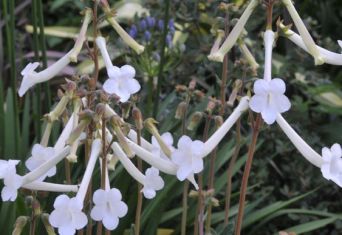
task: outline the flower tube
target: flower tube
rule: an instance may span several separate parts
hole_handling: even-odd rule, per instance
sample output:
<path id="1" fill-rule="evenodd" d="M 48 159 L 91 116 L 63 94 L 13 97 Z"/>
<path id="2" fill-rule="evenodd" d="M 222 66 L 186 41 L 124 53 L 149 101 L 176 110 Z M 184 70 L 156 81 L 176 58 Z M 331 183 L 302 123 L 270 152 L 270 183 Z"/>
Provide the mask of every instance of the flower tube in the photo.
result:
<path id="1" fill-rule="evenodd" d="M 79 187 L 77 186 L 79 185 L 70 185 L 58 184 L 43 182 L 39 182 L 36 181 L 29 183 L 22 186 L 22 188 L 28 189 L 31 190 L 45 191 L 56 192 L 77 192 Z"/>
<path id="2" fill-rule="evenodd" d="M 323 162 L 323 158 L 306 143 L 293 129 L 282 116 L 281 114 L 278 114 L 276 120 L 276 121 L 280 127 L 298 150 L 309 162 L 316 166 L 320 168 L 322 166 Z"/>
<path id="3" fill-rule="evenodd" d="M 298 30 L 309 53 L 313 56 L 315 61 L 315 65 L 321 65 L 325 63 L 324 58 L 323 58 L 314 41 L 304 24 L 298 13 L 295 8 L 292 2 L 292 0 L 282 0 L 283 3 L 286 7 Z"/>
<path id="4" fill-rule="evenodd" d="M 271 30 L 266 30 L 265 34 L 264 35 L 265 54 L 265 58 L 264 73 L 264 79 L 267 81 L 271 81 L 272 77 L 272 71 L 271 73 L 272 65 L 272 53 L 274 41 L 274 32 Z"/>
<path id="5" fill-rule="evenodd" d="M 239 104 L 228 118 L 220 127 L 204 144 L 204 149 L 202 158 L 206 156 L 213 151 L 213 150 L 219 143 L 242 114 L 242 113 L 248 109 L 248 102 L 249 98 L 247 97 L 243 97 L 240 102 Z"/>
<path id="6" fill-rule="evenodd" d="M 98 157 L 101 152 L 102 143 L 100 139 L 95 139 L 92 144 L 91 149 L 91 151 L 88 163 L 83 177 L 81 182 L 80 187 L 76 196 L 76 199 L 81 202 L 83 203 L 88 187 L 94 168 Z"/>
<path id="7" fill-rule="evenodd" d="M 278 24 L 279 28 L 283 31 L 285 37 L 287 38 L 295 44 L 307 52 L 310 53 L 301 36 L 291 30 L 281 23 Z M 319 46 L 317 46 L 318 49 L 325 62 L 325 63 L 333 65 L 342 65 L 342 54 L 333 52 Z M 341 41 L 338 41 L 338 42 L 341 47 Z"/>
<path id="8" fill-rule="evenodd" d="M 58 139 L 54 146 L 55 151 L 59 151 L 60 150 L 66 145 L 66 142 L 70 135 L 73 129 L 74 120 L 76 115 L 74 112 L 69 119 L 61 134 Z"/>
<path id="9" fill-rule="evenodd" d="M 220 48 L 216 52 L 212 53 L 208 56 L 208 59 L 211 60 L 219 62 L 223 62 L 224 55 L 231 49 L 236 42 L 244 28 L 245 25 L 247 21 L 257 5 L 258 5 L 258 0 L 252 0 L 249 4 L 244 12 L 233 29 L 228 36 Z"/>

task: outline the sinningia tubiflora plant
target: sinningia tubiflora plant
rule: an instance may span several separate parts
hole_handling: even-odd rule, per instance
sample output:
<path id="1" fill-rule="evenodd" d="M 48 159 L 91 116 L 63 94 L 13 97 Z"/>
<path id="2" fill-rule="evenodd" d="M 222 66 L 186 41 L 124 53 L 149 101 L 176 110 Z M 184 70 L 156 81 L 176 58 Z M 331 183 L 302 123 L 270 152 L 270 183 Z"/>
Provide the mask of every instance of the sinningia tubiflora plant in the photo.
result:
<path id="1" fill-rule="evenodd" d="M 244 113 L 249 110 L 257 113 L 255 120 L 250 114 L 253 133 L 241 186 L 239 210 L 234 234 L 240 234 L 249 174 L 259 132 L 264 121 L 268 126 L 277 123 L 289 139 L 308 162 L 321 169 L 323 177 L 342 187 L 342 150 L 340 145 L 336 143 L 330 148 L 323 148 L 321 154 L 314 151 L 288 123 L 281 114 L 291 109 L 291 102 L 286 95 L 286 84 L 282 78 L 272 78 L 272 51 L 278 36 L 286 37 L 313 56 L 316 66 L 325 63 L 342 65 L 342 55 L 327 50 L 316 45 L 296 10 L 291 0 L 280 0 L 289 12 L 299 33 L 298 35 L 278 20 L 278 32 L 272 30 L 272 9 L 274 1 L 264 1 L 267 7 L 267 27 L 263 35 L 265 50 L 264 76 L 255 80 L 253 88 L 254 95 L 238 95 L 238 104 L 230 115 L 221 122 L 216 131 L 205 140 L 194 140 L 183 134 L 175 144 L 173 134 L 168 132 L 160 134 L 154 119 L 149 118 L 144 121 L 141 113 L 136 104 L 141 85 L 136 78 L 136 70 L 132 65 L 114 66 L 107 50 L 107 40 L 113 39 L 103 37 L 97 26 L 97 6 L 101 7 L 106 19 L 125 43 L 139 55 L 144 52 L 144 46 L 135 41 L 138 28 L 133 25 L 128 34 L 118 23 L 113 12 L 106 0 L 94 1 L 94 9 L 86 9 L 82 26 L 74 47 L 59 60 L 40 72 L 35 71 L 39 66 L 38 62 L 29 63 L 21 73 L 23 77 L 18 92 L 19 96 L 23 96 L 35 85 L 52 79 L 70 63 L 76 62 L 85 41 L 88 25 L 93 22 L 95 39 L 93 49 L 89 50 L 90 56 L 94 61 L 95 68 L 93 76 L 85 83 L 80 80 L 66 80 L 59 103 L 45 117 L 47 124 L 40 143 L 35 143 L 25 162 L 28 172 L 20 176 L 16 170 L 17 160 L 0 160 L 0 177 L 4 183 L 1 193 L 2 201 L 16 201 L 20 187 L 32 190 L 56 192 L 61 193 L 56 197 L 48 218 L 49 225 L 57 229 L 59 234 L 73 234 L 86 227 L 90 220 L 98 221 L 108 230 L 116 229 L 120 221 L 128 212 L 128 208 L 122 197 L 121 192 L 110 184 L 108 168 L 119 162 L 130 175 L 139 183 L 141 194 L 146 198 L 152 200 L 164 186 L 163 174 L 172 175 L 180 181 L 189 181 L 196 190 L 200 189 L 196 176 L 204 170 L 204 158 L 210 154 Z M 244 27 L 252 13 L 262 1 L 251 0 L 243 14 L 225 40 L 220 31 L 208 58 L 213 61 L 222 62 L 225 56 L 237 42 L 240 46 L 239 39 L 243 36 Z M 84 144 L 87 164 L 79 185 L 45 182 L 46 179 L 55 175 L 57 170 L 56 165 L 65 159 L 76 164 L 79 158 L 77 149 Z M 101 188 L 96 189 L 91 196 L 93 202 L 91 210 L 84 210 L 87 191 L 96 165 L 101 169 Z M 145 45 L 151 41 L 149 28 L 158 27 L 162 30 L 165 24 L 151 17 L 147 17 L 140 22 L 139 27 L 144 29 Z M 63 113 L 68 115 L 62 132 L 53 146 L 48 146 L 53 123 L 61 118 Z M 116 112 L 116 107 L 130 100 L 133 107 L 131 116 L 134 123 L 129 124 L 126 118 Z M 104 59 L 107 78 L 102 85 L 98 80 L 99 72 L 98 55 Z M 172 19 L 167 25 L 171 30 L 166 39 L 167 48 L 171 48 L 171 38 L 174 33 L 174 23 Z M 259 66 L 246 47 L 243 47 L 250 66 L 255 68 Z M 145 171 L 133 163 L 133 158 L 139 158 L 149 165 Z M 144 127 L 152 136 L 151 141 L 143 138 L 141 132 Z M 188 89 L 193 91 L 195 86 L 192 82 Z M 182 235 L 185 227 L 182 223 Z M 139 233 L 138 226 L 135 233 Z"/>

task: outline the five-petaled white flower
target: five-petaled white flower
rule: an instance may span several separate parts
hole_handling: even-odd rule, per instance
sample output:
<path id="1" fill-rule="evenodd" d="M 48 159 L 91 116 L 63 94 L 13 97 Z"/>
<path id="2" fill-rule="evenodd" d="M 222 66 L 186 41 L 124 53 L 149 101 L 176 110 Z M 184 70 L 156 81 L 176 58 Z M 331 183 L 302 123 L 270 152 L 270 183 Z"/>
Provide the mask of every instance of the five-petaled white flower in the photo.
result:
<path id="1" fill-rule="evenodd" d="M 143 193 L 145 197 L 145 198 L 150 199 L 154 198 L 156 196 L 156 192 L 157 190 L 161 190 L 164 186 L 164 182 L 162 178 L 159 175 L 159 171 L 157 168 L 151 167 L 145 171 L 145 175 L 144 186 L 142 190 L 141 190 Z"/>
<path id="2" fill-rule="evenodd" d="M 177 149 L 173 152 L 171 156 L 171 160 L 178 166 L 177 174 L 177 178 L 182 181 L 190 177 L 195 173 L 200 173 L 203 169 L 203 162 L 204 142 L 197 140 L 193 141 L 187 136 L 183 135 L 178 142 Z"/>
<path id="3" fill-rule="evenodd" d="M 129 99 L 131 95 L 139 91 L 141 87 L 139 83 L 135 78 L 134 80 L 135 74 L 135 70 L 132 66 L 128 65 L 125 65 L 120 68 L 114 66 L 109 70 L 108 71 L 109 79 L 107 79 L 103 85 L 103 90 L 109 94 L 115 94 L 120 97 L 120 102 L 125 102 Z"/>
<path id="4" fill-rule="evenodd" d="M 325 146 L 322 150 L 323 163 L 321 167 L 321 171 L 323 175 L 326 179 L 331 180 L 341 187 L 342 187 L 342 150 L 340 144 L 335 143 L 330 149 L 326 147 Z"/>
<path id="5" fill-rule="evenodd" d="M 31 171 L 32 171 L 52 158 L 55 154 L 55 149 L 51 147 L 45 147 L 39 144 L 35 144 L 32 149 L 32 156 L 28 158 L 26 162 L 25 163 L 26 167 Z M 47 177 L 51 177 L 55 175 L 56 173 L 56 166 L 53 166 L 49 171 L 38 179 L 38 181 L 42 181 Z"/>
<path id="6" fill-rule="evenodd" d="M 157 140 L 153 135 L 151 141 L 153 147 L 151 151 L 154 155 L 162 158 L 166 160 L 170 160 L 170 159 L 162 150 Z M 163 133 L 161 136 L 162 139 L 168 148 L 173 152 L 175 149 L 173 146 L 173 138 L 171 133 L 169 132 L 165 132 L 167 133 Z"/>
<path id="7" fill-rule="evenodd" d="M 81 229 L 87 225 L 88 220 L 86 215 L 82 211 L 83 206 L 81 202 L 76 198 L 70 198 L 64 194 L 57 197 L 54 203 L 54 211 L 50 214 L 49 219 L 50 224 L 54 227 L 58 228 L 59 234 L 64 235 L 70 235 L 75 234 L 76 230 Z"/>
<path id="8" fill-rule="evenodd" d="M 93 201 L 95 204 L 91 211 L 91 218 L 97 221 L 101 221 L 107 230 L 113 230 L 117 227 L 119 222 L 119 218 L 123 217 L 127 214 L 128 208 L 126 204 L 122 200 L 122 196 L 119 190 L 115 188 L 111 188 L 113 189 L 107 190 L 99 189 L 94 192 L 93 197 Z"/>
<path id="9" fill-rule="evenodd" d="M 4 185 L 5 185 L 2 190 L 1 195 L 3 201 L 14 201 L 17 197 L 17 190 L 21 187 L 22 177 L 17 174 L 16 171 L 16 165 L 20 162 L 17 160 L 7 160 L 9 161 L 4 160 L 0 160 L 0 179 L 4 179 Z"/>
<path id="10" fill-rule="evenodd" d="M 255 112 L 261 113 L 262 117 L 267 124 L 272 124 L 276 121 L 277 114 L 285 112 L 289 110 L 291 106 L 289 99 L 284 95 L 286 88 L 285 84 L 283 80 L 278 78 L 276 78 L 269 81 L 263 79 L 259 79 L 255 81 L 254 86 L 254 91 L 255 95 L 251 99 L 249 104 L 251 109 Z"/>

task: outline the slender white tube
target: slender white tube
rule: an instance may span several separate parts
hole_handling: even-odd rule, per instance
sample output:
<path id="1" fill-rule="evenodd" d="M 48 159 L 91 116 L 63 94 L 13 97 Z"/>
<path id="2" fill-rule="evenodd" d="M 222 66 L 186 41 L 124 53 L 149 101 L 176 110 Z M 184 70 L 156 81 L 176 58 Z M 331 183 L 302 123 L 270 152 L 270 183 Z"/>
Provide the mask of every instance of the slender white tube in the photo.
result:
<path id="1" fill-rule="evenodd" d="M 70 135 L 73 129 L 74 120 L 75 116 L 74 112 L 69 119 L 61 134 L 58 139 L 56 143 L 55 144 L 54 148 L 56 152 L 60 151 L 66 144 L 66 142 Z"/>
<path id="2" fill-rule="evenodd" d="M 274 32 L 271 30 L 266 30 L 266 32 L 264 34 L 265 55 L 264 76 L 264 79 L 267 81 L 271 81 L 272 77 L 272 53 L 274 41 Z"/>
<path id="3" fill-rule="evenodd" d="M 304 44 L 305 44 L 308 49 L 308 52 L 313 56 L 315 61 L 315 65 L 319 65 L 324 64 L 324 60 L 321 55 L 313 39 L 305 26 L 305 25 L 299 15 L 294 6 L 292 2 L 292 0 L 282 0 L 282 1 L 286 7 L 295 25 L 303 39 Z"/>
<path id="4" fill-rule="evenodd" d="M 244 28 L 245 25 L 255 8 L 258 4 L 258 0 L 252 0 L 247 7 L 235 26 L 234 27 L 220 48 L 219 50 L 208 56 L 208 59 L 219 62 L 222 62 L 225 54 L 231 49 L 236 42 Z"/>
<path id="5" fill-rule="evenodd" d="M 176 175 L 177 171 L 177 165 L 176 165 L 172 162 L 155 156 L 150 152 L 128 139 L 127 138 L 129 146 L 134 152 L 135 152 L 137 156 L 152 166 L 167 174 Z"/>
<path id="6" fill-rule="evenodd" d="M 111 146 L 115 154 L 118 158 L 123 166 L 132 177 L 141 184 L 144 185 L 145 180 L 145 176 L 138 170 L 127 156 L 116 141 Z"/>
<path id="7" fill-rule="evenodd" d="M 96 38 L 96 43 L 100 51 L 106 67 L 108 72 L 113 66 L 113 65 L 108 52 L 107 50 L 105 38 L 101 36 L 100 36 Z"/>
<path id="8" fill-rule="evenodd" d="M 281 114 L 278 114 L 276 120 L 278 124 L 283 131 L 298 150 L 309 162 L 316 166 L 320 168 L 322 166 L 323 162 L 323 158 L 306 143 L 293 129 L 282 116 Z"/>
<path id="9" fill-rule="evenodd" d="M 219 143 L 238 119 L 241 115 L 242 113 L 248 109 L 248 102 L 249 98 L 247 97 L 243 97 L 240 102 L 239 104 L 228 118 L 220 127 L 204 144 L 204 151 L 202 157 L 206 156 L 213 151 L 213 150 Z"/>
<path id="10" fill-rule="evenodd" d="M 70 146 L 66 146 L 52 157 L 52 158 L 44 163 L 34 170 L 27 174 L 23 176 L 22 181 L 22 185 L 24 185 L 34 181 L 40 177 L 45 174 L 53 167 L 59 162 L 62 160 L 69 154 L 70 150 Z"/>
<path id="11" fill-rule="evenodd" d="M 147 150 L 150 151 L 155 147 L 145 139 L 141 137 L 141 147 L 142 147 Z M 129 139 L 133 141 L 135 143 L 139 142 L 137 140 L 137 132 L 131 129 L 128 134 L 129 135 L 127 135 Z"/>
<path id="12" fill-rule="evenodd" d="M 79 189 L 77 194 L 76 197 L 80 202 L 83 202 L 89 185 L 90 180 L 92 176 L 93 171 L 98 157 L 101 152 L 101 150 L 102 144 L 100 139 L 95 139 L 92 144 L 91 149 L 91 151 L 88 163 Z"/>
<path id="13" fill-rule="evenodd" d="M 77 192 L 78 190 L 78 185 L 71 185 L 57 184 L 45 182 L 35 182 L 37 181 L 23 185 L 22 188 L 23 188 L 31 190 L 45 191 L 56 192 Z"/>
<path id="14" fill-rule="evenodd" d="M 318 45 L 318 50 L 319 50 L 325 62 L 325 63 L 333 65 L 342 65 L 342 54 L 333 52 L 319 46 Z M 309 53 L 309 51 L 300 35 L 289 29 L 287 29 L 285 34 L 288 39 L 298 46 L 304 50 Z"/>

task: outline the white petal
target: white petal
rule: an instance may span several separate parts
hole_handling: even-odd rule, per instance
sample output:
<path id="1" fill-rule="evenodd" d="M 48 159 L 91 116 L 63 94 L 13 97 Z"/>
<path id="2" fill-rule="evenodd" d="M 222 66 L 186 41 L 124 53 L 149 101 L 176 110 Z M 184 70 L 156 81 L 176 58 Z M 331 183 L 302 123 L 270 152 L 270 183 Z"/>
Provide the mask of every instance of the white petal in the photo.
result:
<path id="1" fill-rule="evenodd" d="M 131 78 L 135 77 L 136 72 L 134 68 L 135 67 L 133 67 L 129 65 L 125 65 L 120 68 L 122 75 L 123 76 L 126 78 Z"/>
<path id="2" fill-rule="evenodd" d="M 342 150 L 340 144 L 334 143 L 336 144 L 332 145 L 331 149 L 331 153 L 335 156 L 338 157 L 342 157 Z"/>
<path id="3" fill-rule="evenodd" d="M 181 166 L 177 171 L 177 178 L 181 181 L 185 180 L 192 172 L 192 169 L 189 167 L 185 166 Z"/>
<path id="4" fill-rule="evenodd" d="M 260 95 L 264 95 L 268 93 L 269 89 L 269 82 L 263 79 L 259 79 L 254 82 L 253 90 L 255 94 Z"/>
<path id="5" fill-rule="evenodd" d="M 119 218 L 123 217 L 127 214 L 128 210 L 128 208 L 126 204 L 124 202 L 120 201 L 118 202 L 116 202 L 113 206 L 113 210 L 115 207 L 115 215 L 119 217 Z"/>
<path id="6" fill-rule="evenodd" d="M 160 190 L 164 187 L 164 183 L 165 184 L 163 180 L 159 175 L 158 177 L 154 179 L 153 185 L 155 190 Z"/>
<path id="7" fill-rule="evenodd" d="M 112 188 L 108 193 L 107 191 L 108 195 L 108 199 L 112 202 L 116 202 L 121 200 L 122 199 L 122 195 L 120 191 L 118 189 L 114 188 Z"/>
<path id="8" fill-rule="evenodd" d="M 69 212 L 64 210 L 53 210 L 50 215 L 49 217 L 49 221 L 52 226 L 54 227 L 58 227 L 70 224 L 71 226 L 71 219 L 72 219 Z"/>
<path id="9" fill-rule="evenodd" d="M 327 179 L 328 180 L 332 179 L 331 178 L 330 169 L 329 165 L 331 164 L 324 164 L 321 166 L 321 170 L 323 177 Z"/>
<path id="10" fill-rule="evenodd" d="M 141 87 L 139 83 L 136 79 L 127 79 L 125 82 L 126 89 L 131 93 L 129 94 L 134 94 L 138 92 L 141 88 Z"/>
<path id="11" fill-rule="evenodd" d="M 118 89 L 118 84 L 117 80 L 110 78 L 108 79 L 107 79 L 103 85 L 103 89 L 106 93 L 111 94 L 116 94 L 116 93 Z"/>
<path id="12" fill-rule="evenodd" d="M 67 195 L 63 194 L 61 195 L 59 195 L 55 200 L 54 205 L 53 205 L 55 209 L 62 207 L 66 207 L 68 204 L 70 199 Z"/>
<path id="13" fill-rule="evenodd" d="M 153 199 L 156 195 L 156 191 L 150 188 L 145 188 L 145 186 L 142 190 L 143 193 L 145 198 L 149 199 Z"/>
<path id="14" fill-rule="evenodd" d="M 106 208 L 105 206 L 97 206 L 97 205 L 93 207 L 90 214 L 91 218 L 96 221 L 101 221 L 103 218 L 105 214 Z"/>
<path id="15" fill-rule="evenodd" d="M 113 66 L 109 68 L 107 68 L 107 71 L 108 77 L 113 79 L 114 78 L 119 78 L 121 76 L 121 72 L 120 68 L 117 67 L 117 66 Z"/>
<path id="16" fill-rule="evenodd" d="M 173 162 L 178 165 L 182 165 L 184 162 L 184 158 L 185 160 L 186 156 L 185 157 L 183 151 L 179 150 L 176 149 L 173 153 L 172 151 L 171 158 L 172 162 Z"/>
<path id="17" fill-rule="evenodd" d="M 119 219 L 116 217 L 111 217 L 107 216 L 103 218 L 103 225 L 104 225 L 106 229 L 110 230 L 114 230 L 118 225 Z"/>
<path id="18" fill-rule="evenodd" d="M 74 213 L 72 217 L 72 222 L 73 226 L 77 229 L 81 229 L 87 225 L 88 221 L 87 216 L 81 211 L 77 213 Z"/>
<path id="19" fill-rule="evenodd" d="M 254 95 L 251 99 L 249 103 L 250 108 L 255 112 L 260 113 L 264 110 L 266 109 L 267 103 L 267 96 L 259 95 Z"/>
<path id="20" fill-rule="evenodd" d="M 273 109 L 269 107 L 268 107 L 263 111 L 261 112 L 263 120 L 269 125 L 273 124 L 275 122 L 277 114 L 277 112 Z"/>
<path id="21" fill-rule="evenodd" d="M 203 159 L 201 158 L 196 158 L 195 160 L 194 158 L 192 165 L 192 169 L 194 173 L 198 173 L 202 171 L 203 169 Z"/>
<path id="22" fill-rule="evenodd" d="M 120 97 L 120 102 L 124 103 L 124 102 L 128 101 L 130 97 L 130 93 L 126 88 L 121 86 L 122 87 L 119 87 L 115 94 Z"/>
<path id="23" fill-rule="evenodd" d="M 332 154 L 329 148 L 325 147 L 323 148 L 322 149 L 322 156 L 324 161 L 326 162 L 330 162 L 332 157 Z"/>
<path id="24" fill-rule="evenodd" d="M 271 98 L 274 99 L 274 104 L 275 102 L 277 110 L 280 114 L 281 113 L 285 112 L 289 110 L 291 106 L 291 104 L 288 98 L 284 95 L 275 95 Z"/>
<path id="25" fill-rule="evenodd" d="M 2 190 L 1 195 L 3 201 L 15 201 L 15 200 L 17 196 L 17 190 L 11 187 L 5 186 L 4 186 Z"/>
<path id="26" fill-rule="evenodd" d="M 27 66 L 21 71 L 21 75 L 24 76 L 27 74 L 31 73 L 32 72 L 37 68 L 38 68 L 39 64 L 39 62 L 36 62 L 32 63 L 27 64 Z"/>
<path id="27" fill-rule="evenodd" d="M 96 205 L 100 205 L 105 204 L 107 199 L 106 197 L 106 193 L 103 189 L 100 189 L 96 190 L 93 194 L 93 201 Z"/>
<path id="28" fill-rule="evenodd" d="M 190 145 L 191 147 L 192 142 L 191 138 L 185 135 L 183 135 L 179 140 L 177 145 L 178 149 L 188 149 L 189 147 Z"/>
<path id="29" fill-rule="evenodd" d="M 58 231 L 60 235 L 72 235 L 76 233 L 76 232 L 75 228 L 70 225 L 66 226 L 59 227 Z"/>
<path id="30" fill-rule="evenodd" d="M 196 140 L 192 142 L 191 145 L 191 149 L 192 153 L 199 156 L 200 154 L 201 156 L 204 150 L 204 144 L 203 142 L 199 140 Z"/>
<path id="31" fill-rule="evenodd" d="M 284 81 L 282 79 L 278 78 L 275 78 L 271 80 L 269 86 L 270 86 L 270 90 L 272 93 L 279 94 L 284 94 L 285 90 L 286 90 L 286 86 Z"/>
<path id="32" fill-rule="evenodd" d="M 167 146 L 172 146 L 173 144 L 173 137 L 171 133 L 169 132 L 165 132 L 167 133 L 163 133 L 161 136 Z"/>

